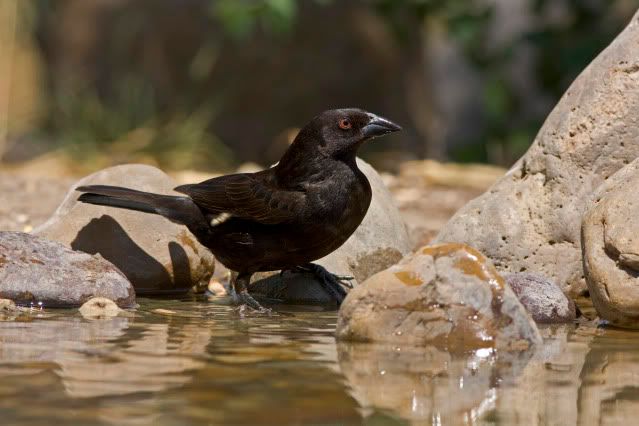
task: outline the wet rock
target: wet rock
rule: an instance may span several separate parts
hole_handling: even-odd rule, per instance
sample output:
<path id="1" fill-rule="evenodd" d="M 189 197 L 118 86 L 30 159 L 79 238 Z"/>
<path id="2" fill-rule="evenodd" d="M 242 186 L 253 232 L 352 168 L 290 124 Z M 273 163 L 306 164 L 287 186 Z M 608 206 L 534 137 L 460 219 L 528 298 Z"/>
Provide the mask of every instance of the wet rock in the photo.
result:
<path id="1" fill-rule="evenodd" d="M 131 307 L 135 302 L 135 293 L 133 287 L 122 273 L 110 263 L 99 257 L 71 250 L 58 243 L 46 240 L 29 234 L 14 232 L 0 232 L 0 297 L 27 304 L 42 302 L 45 307 L 74 307 L 79 306 L 94 296 L 107 297 L 123 307 Z"/>
<path id="2" fill-rule="evenodd" d="M 546 324 L 570 322 L 576 319 L 576 308 L 574 302 L 566 296 L 556 284 L 545 277 L 541 275 L 532 273 L 515 273 L 506 275 L 504 278 L 522 304 L 537 323 L 544 323 Z"/>
<path id="3" fill-rule="evenodd" d="M 84 178 L 73 185 L 55 214 L 43 225 L 34 231 L 38 235 L 60 242 L 73 249 L 92 254 L 99 254 L 120 269 L 134 286 L 138 294 L 184 293 L 201 282 L 208 282 L 214 267 L 214 256 L 195 239 L 185 227 L 171 222 L 159 216 L 121 209 L 91 205 L 77 202 L 78 193 L 73 189 L 81 185 L 104 184 L 124 186 L 144 191 L 166 194 L 177 194 L 171 190 L 177 184 L 160 170 L 150 166 L 140 165 L 123 165 L 105 169 Z"/>
<path id="4" fill-rule="evenodd" d="M 509 272 L 537 271 L 557 283 L 567 295 L 581 295 L 586 289 L 582 268 L 580 228 L 582 216 L 589 205 L 593 191 L 612 174 L 639 156 L 639 122 L 636 118 L 636 112 L 639 108 L 639 62 L 635 48 L 639 43 L 639 15 L 635 15 L 628 26 L 582 73 L 571 86 L 547 119 L 529 150 L 511 170 L 488 191 L 462 208 L 446 225 L 437 237 L 436 242 L 452 241 L 465 243 L 475 247 L 493 261 L 498 270 Z"/>
<path id="5" fill-rule="evenodd" d="M 637 282 L 639 275 L 639 218 L 636 214 L 639 210 L 639 201 L 636 196 L 636 189 L 639 184 L 639 160 L 636 160 L 615 174 L 597 190 L 595 200 L 584 217 L 582 225 L 583 266 L 593 304 L 600 317 L 617 326 L 639 328 L 639 289 Z"/>
<path id="6" fill-rule="evenodd" d="M 102 297 L 94 297 L 83 304 L 79 309 L 79 311 L 84 318 L 108 318 L 118 316 L 122 310 L 110 299 Z"/>
<path id="7" fill-rule="evenodd" d="M 426 247 L 407 257 L 398 264 L 373 276 L 349 294 L 340 309 L 336 333 L 338 340 L 377 341 L 421 346 L 430 345 L 450 351 L 463 351 L 483 348 L 525 349 L 542 341 L 534 323 L 516 297 L 489 261 L 475 249 L 461 244 L 443 244 Z"/>
<path id="8" fill-rule="evenodd" d="M 368 164 L 358 158 L 358 165 L 371 184 L 373 195 L 370 207 L 361 225 L 343 245 L 334 252 L 316 262 L 334 274 L 354 277 L 353 285 L 363 281 L 372 275 L 398 262 L 410 249 L 410 243 L 406 228 L 395 205 L 393 198 L 377 172 Z M 314 278 L 313 274 L 301 273 L 289 273 L 281 274 L 268 274 L 266 278 L 258 279 L 251 286 L 252 293 L 289 302 L 312 303 L 320 303 L 331 302 L 331 298 Z"/>

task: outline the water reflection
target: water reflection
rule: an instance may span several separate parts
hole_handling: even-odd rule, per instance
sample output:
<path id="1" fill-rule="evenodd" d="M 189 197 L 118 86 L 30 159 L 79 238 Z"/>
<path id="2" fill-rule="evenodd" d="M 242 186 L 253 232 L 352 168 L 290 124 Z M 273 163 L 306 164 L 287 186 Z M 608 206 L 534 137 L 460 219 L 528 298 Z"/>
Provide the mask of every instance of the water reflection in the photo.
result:
<path id="1" fill-rule="evenodd" d="M 210 329 L 193 324 L 185 324 L 171 331 L 169 324 L 144 324 L 140 327 L 130 318 L 115 318 L 111 320 L 88 321 L 81 318 L 54 317 L 39 321 L 4 323 L 0 337 L 0 358 L 3 367 L 0 373 L 20 374 L 23 367 L 43 362 L 56 364 L 55 372 L 60 378 L 66 393 L 71 397 L 81 397 L 85 398 L 141 392 L 155 392 L 182 385 L 190 380 L 190 375 L 185 373 L 201 367 L 205 362 L 192 357 L 204 354 L 211 335 Z M 128 330 L 129 338 L 119 341 Z M 33 373 L 33 367 L 25 367 Z M 11 368 L 9 364 L 19 364 Z"/>
<path id="2" fill-rule="evenodd" d="M 395 413 L 405 419 L 422 422 L 427 420 L 437 424 L 470 424 L 482 418 L 489 412 L 495 409 L 497 397 L 496 387 L 506 382 L 511 382 L 526 364 L 532 354 L 524 353 L 498 355 L 487 349 L 478 350 L 471 354 L 454 356 L 447 352 L 433 348 L 416 348 L 381 345 L 340 343 L 338 347 L 340 366 L 352 389 L 353 395 L 363 408 L 363 415 L 367 416 L 379 409 Z"/>
<path id="3" fill-rule="evenodd" d="M 534 351 L 517 354 L 497 354 L 481 351 L 460 357 L 432 348 L 419 350 L 385 345 L 338 344 L 340 366 L 365 417 L 380 409 L 420 424 L 475 424 L 479 421 L 503 424 L 550 424 L 577 425 L 633 423 L 639 414 L 639 341 L 633 332 L 610 329 L 595 329 L 592 323 L 576 329 L 571 325 L 544 329 L 544 346 Z"/>
<path id="4" fill-rule="evenodd" d="M 547 424 L 580 425 L 632 422 L 639 414 L 639 340 L 633 332 L 595 328 L 593 324 L 544 329 L 544 346 L 534 351 L 510 354 L 482 350 L 462 356 L 431 348 L 415 349 L 385 345 L 335 343 L 333 338 L 336 316 L 335 312 L 297 311 L 288 316 L 240 318 L 231 308 L 200 301 L 141 301 L 142 307 L 128 317 L 86 321 L 74 311 L 36 311 L 0 320 L 0 411 L 6 424 L 51 424 L 54 420 L 73 425 L 96 424 L 334 424 Z"/>

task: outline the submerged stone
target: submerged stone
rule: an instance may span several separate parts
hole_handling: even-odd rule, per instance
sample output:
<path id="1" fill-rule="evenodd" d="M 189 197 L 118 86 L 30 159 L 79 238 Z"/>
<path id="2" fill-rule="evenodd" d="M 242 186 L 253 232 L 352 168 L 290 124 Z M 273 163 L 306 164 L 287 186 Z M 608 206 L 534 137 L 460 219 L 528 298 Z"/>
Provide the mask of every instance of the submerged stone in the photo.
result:
<path id="1" fill-rule="evenodd" d="M 122 310 L 110 299 L 102 297 L 94 297 L 83 304 L 79 309 L 79 311 L 83 317 L 95 319 L 100 318 L 108 318 L 117 316 Z"/>
<path id="2" fill-rule="evenodd" d="M 525 349 L 542 341 L 534 322 L 490 262 L 480 253 L 471 247 L 461 244 L 441 244 L 422 248 L 399 263 L 371 277 L 349 294 L 340 309 L 337 328 L 337 338 L 341 340 L 378 341 L 422 346 L 429 345 L 452 351 L 466 351 L 480 348 Z"/>

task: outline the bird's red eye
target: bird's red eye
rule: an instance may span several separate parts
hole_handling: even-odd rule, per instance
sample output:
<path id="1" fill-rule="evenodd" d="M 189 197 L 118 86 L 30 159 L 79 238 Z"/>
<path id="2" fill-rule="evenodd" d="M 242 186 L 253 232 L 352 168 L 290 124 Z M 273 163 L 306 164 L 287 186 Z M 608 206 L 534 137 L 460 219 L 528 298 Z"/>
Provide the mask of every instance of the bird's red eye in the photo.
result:
<path id="1" fill-rule="evenodd" d="M 339 125 L 340 129 L 345 130 L 351 129 L 352 128 L 352 124 L 349 119 L 344 118 L 339 121 Z"/>

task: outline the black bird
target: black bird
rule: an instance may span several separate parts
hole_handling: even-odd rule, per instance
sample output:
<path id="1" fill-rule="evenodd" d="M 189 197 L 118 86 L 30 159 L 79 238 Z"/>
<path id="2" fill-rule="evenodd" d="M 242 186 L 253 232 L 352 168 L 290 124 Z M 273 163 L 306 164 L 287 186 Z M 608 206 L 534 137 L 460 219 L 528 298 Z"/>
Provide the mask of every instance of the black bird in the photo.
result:
<path id="1" fill-rule="evenodd" d="M 331 274 L 322 267 L 311 262 L 327 255 L 342 245 L 361 223 L 370 205 L 372 193 L 369 181 L 356 165 L 356 151 L 367 140 L 400 130 L 399 126 L 386 119 L 359 109 L 336 109 L 323 112 L 303 127 L 281 159 L 275 166 L 261 172 L 224 175 L 196 184 L 178 186 L 175 190 L 187 196 L 158 195 L 120 187 L 97 185 L 77 187 L 78 191 L 85 192 L 78 199 L 83 202 L 128 209 L 160 215 L 174 222 L 185 225 L 204 246 L 208 247 L 219 261 L 230 269 L 238 273 L 233 283 L 234 290 L 241 303 L 257 309 L 263 309 L 247 290 L 253 273 L 260 271 L 303 269 L 315 273 L 326 290 L 340 303 L 347 294 L 340 284 L 343 278 Z"/>

